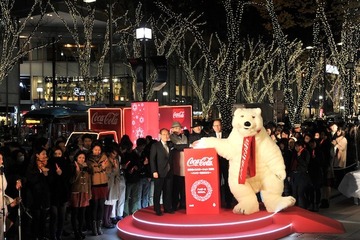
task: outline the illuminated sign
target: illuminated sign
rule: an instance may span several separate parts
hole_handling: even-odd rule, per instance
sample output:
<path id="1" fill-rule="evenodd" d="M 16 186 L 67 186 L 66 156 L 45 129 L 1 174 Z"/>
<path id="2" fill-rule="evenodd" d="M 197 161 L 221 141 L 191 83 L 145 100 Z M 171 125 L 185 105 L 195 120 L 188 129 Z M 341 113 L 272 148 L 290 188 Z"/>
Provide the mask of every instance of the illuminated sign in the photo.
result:
<path id="1" fill-rule="evenodd" d="M 83 90 L 80 88 L 74 88 L 73 95 L 76 96 L 85 96 L 85 90 Z M 90 92 L 89 95 L 91 95 L 95 96 L 96 94 L 96 92 Z"/>
<path id="2" fill-rule="evenodd" d="M 35 119 L 26 119 L 25 122 L 25 124 L 34 125 L 41 124 L 41 120 Z"/>

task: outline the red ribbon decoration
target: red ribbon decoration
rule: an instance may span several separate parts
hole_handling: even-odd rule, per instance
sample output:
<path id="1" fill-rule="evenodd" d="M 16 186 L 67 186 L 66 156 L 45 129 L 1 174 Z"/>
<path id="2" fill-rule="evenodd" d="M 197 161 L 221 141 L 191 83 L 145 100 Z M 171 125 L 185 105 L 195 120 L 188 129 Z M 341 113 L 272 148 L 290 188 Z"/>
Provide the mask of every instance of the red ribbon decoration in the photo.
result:
<path id="1" fill-rule="evenodd" d="M 256 168 L 255 163 L 256 162 L 255 157 L 255 139 L 254 135 L 249 137 L 244 137 L 242 151 L 239 174 L 238 183 L 240 184 L 244 184 L 247 176 L 248 175 L 251 177 L 255 176 L 256 172 Z"/>

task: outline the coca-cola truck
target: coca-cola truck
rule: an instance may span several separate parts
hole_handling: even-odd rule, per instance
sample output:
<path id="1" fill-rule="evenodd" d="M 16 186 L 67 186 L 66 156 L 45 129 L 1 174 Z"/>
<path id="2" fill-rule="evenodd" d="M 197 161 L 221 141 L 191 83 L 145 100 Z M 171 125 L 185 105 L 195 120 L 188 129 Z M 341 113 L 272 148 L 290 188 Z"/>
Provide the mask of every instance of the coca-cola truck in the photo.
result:
<path id="1" fill-rule="evenodd" d="M 120 140 L 123 134 L 122 129 L 123 120 L 122 117 L 122 109 L 120 108 L 89 108 L 88 113 L 88 117 L 89 129 L 95 131 L 116 131 L 117 135 L 117 138 Z"/>
<path id="2" fill-rule="evenodd" d="M 113 130 L 117 132 L 118 137 L 119 141 L 123 135 L 126 134 L 130 136 L 132 135 L 132 129 L 136 120 L 132 114 L 133 109 L 129 108 L 89 108 L 88 113 L 89 111 L 88 118 L 89 128 L 92 130 L 103 130 L 101 131 L 108 130 L 106 131 Z M 159 121 L 159 125 L 157 131 L 162 128 L 170 128 L 173 122 L 176 121 L 180 123 L 184 129 L 190 129 L 192 121 L 192 105 L 180 105 L 178 106 L 159 106 L 159 117 L 156 119 L 151 119 L 151 121 Z M 147 135 L 150 133 L 146 130 L 143 135 Z M 154 136 L 152 137 L 156 138 L 159 136 Z M 134 141 L 137 139 L 131 139 Z"/>

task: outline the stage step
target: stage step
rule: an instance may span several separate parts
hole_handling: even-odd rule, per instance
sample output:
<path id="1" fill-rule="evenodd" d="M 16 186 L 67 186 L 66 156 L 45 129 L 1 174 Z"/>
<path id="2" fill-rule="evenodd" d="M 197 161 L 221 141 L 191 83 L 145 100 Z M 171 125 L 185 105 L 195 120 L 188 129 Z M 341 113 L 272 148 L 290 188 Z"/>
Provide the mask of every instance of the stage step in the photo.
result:
<path id="1" fill-rule="evenodd" d="M 261 239 L 265 238 L 270 239 L 275 239 L 286 236 L 292 233 L 291 224 L 285 223 L 281 223 L 275 224 L 272 217 L 272 214 L 262 211 L 249 216 L 233 214 L 231 210 L 224 210 L 218 215 L 187 215 L 184 210 L 178 211 L 174 214 L 166 214 L 157 217 L 151 209 L 143 209 L 130 216 L 127 217 L 118 223 L 118 234 L 121 239 L 173 239 Z"/>
<path id="2" fill-rule="evenodd" d="M 345 232 L 343 225 L 337 221 L 297 207 L 291 207 L 275 214 L 269 213 L 265 210 L 249 215 L 244 215 L 234 214 L 231 210 L 221 209 L 219 214 L 202 214 L 194 215 L 186 214 L 185 210 L 176 211 L 173 215 L 166 213 L 162 216 L 157 216 L 151 208 L 142 209 L 138 211 L 131 216 L 126 217 L 117 223 L 118 235 L 122 240 L 134 240 L 147 239 L 166 240 L 175 239 L 180 240 L 185 239 L 210 240 L 214 239 L 218 240 L 235 239 L 257 239 L 261 240 L 268 239 L 278 239 L 289 235 L 295 232 L 312 233 L 329 233 L 340 234 Z"/>
<path id="3" fill-rule="evenodd" d="M 122 223 L 127 225 L 126 229 L 120 228 L 118 232 L 118 236 L 123 240 L 155 239 L 164 239 L 168 240 L 173 239 L 198 239 L 198 240 L 202 239 L 206 240 L 215 239 L 224 239 L 222 240 L 231 239 L 257 239 L 261 240 L 266 239 L 278 239 L 287 236 L 293 232 L 292 229 L 291 224 L 286 225 L 278 224 L 274 224 L 267 226 L 251 230 L 247 230 L 238 228 L 234 225 L 232 230 L 226 233 L 222 232 L 217 233 L 213 231 L 209 231 L 210 229 L 205 226 L 203 227 L 199 226 L 188 232 L 188 228 L 182 228 L 183 232 L 181 234 L 177 231 L 174 231 L 174 228 L 168 228 L 167 231 L 160 231 L 156 228 L 153 228 L 152 231 L 148 229 L 141 229 L 137 227 L 130 223 L 126 223 L 122 221 L 132 221 L 134 220 L 129 218 L 121 221 Z M 196 232 L 196 234 L 190 233 L 191 232 Z"/>
<path id="4" fill-rule="evenodd" d="M 151 231 L 155 228 L 157 231 L 162 232 L 170 231 L 175 234 L 183 234 L 185 228 L 188 235 L 196 235 L 200 232 L 199 229 L 206 227 L 208 234 L 219 234 L 231 232 L 235 228 L 241 231 L 244 230 L 249 231 L 268 226 L 273 224 L 272 214 L 265 212 L 260 212 L 250 216 L 233 214 L 231 210 L 223 211 L 221 216 L 215 215 L 187 215 L 184 210 L 177 211 L 176 214 L 166 214 L 162 217 L 157 216 L 149 218 L 149 214 L 154 215 L 152 211 L 149 212 L 144 210 L 136 212 L 133 216 L 133 220 L 132 224 L 136 227 L 145 230 Z"/>

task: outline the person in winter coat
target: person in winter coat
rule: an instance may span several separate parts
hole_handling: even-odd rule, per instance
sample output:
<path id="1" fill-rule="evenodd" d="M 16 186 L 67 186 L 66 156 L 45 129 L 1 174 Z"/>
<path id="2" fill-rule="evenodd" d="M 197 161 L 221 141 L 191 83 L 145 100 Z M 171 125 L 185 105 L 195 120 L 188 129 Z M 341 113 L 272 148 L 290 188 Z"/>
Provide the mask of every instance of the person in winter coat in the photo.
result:
<path id="1" fill-rule="evenodd" d="M 335 155 L 334 153 L 333 158 L 333 164 L 334 168 L 344 168 L 346 167 L 347 149 L 347 140 L 345 136 L 345 131 L 341 128 L 339 128 L 335 134 L 336 134 L 336 138 L 331 142 L 334 148 Z"/>
<path id="2" fill-rule="evenodd" d="M 91 150 L 87 160 L 87 163 L 89 167 L 91 172 L 92 182 L 91 190 L 92 194 L 92 198 L 90 202 L 91 211 L 92 219 L 92 233 L 94 236 L 103 234 L 102 230 L 101 230 L 104 211 L 104 203 L 108 196 L 108 173 L 111 169 L 108 159 L 105 153 L 102 153 L 102 146 L 100 142 L 93 142 Z"/>
<path id="3" fill-rule="evenodd" d="M 4 172 L 3 157 L 3 153 L 0 152 L 0 205 L 4 212 L 0 212 L 0 224 L 1 222 L 0 231 L 0 239 L 5 239 L 4 236 L 4 221 L 6 221 L 7 217 L 8 204 L 10 207 L 14 207 L 20 202 L 20 198 L 16 198 L 15 200 L 4 194 L 7 187 L 8 186 L 6 177 Z M 16 184 L 16 189 L 22 188 L 21 187 L 21 181 L 17 179 Z"/>
<path id="4" fill-rule="evenodd" d="M 71 181 L 70 179 L 71 187 L 70 203 L 71 211 L 71 222 L 75 237 L 77 240 L 84 239 L 85 237 L 82 231 L 82 228 L 85 221 L 85 209 L 89 206 L 89 202 L 91 198 L 91 177 L 86 161 L 86 153 L 82 151 L 78 151 L 74 157 L 74 162 L 71 168 Z"/>
<path id="5" fill-rule="evenodd" d="M 324 157 L 321 150 L 320 149 L 318 145 L 317 147 L 318 142 L 314 139 L 313 139 L 309 141 L 310 151 L 310 159 L 308 167 L 308 170 L 310 179 L 309 194 L 308 192 L 309 200 L 309 205 L 308 210 L 316 212 L 319 211 L 319 207 L 321 198 L 321 188 L 323 184 L 323 171 L 321 163 L 325 160 L 323 160 Z"/>
<path id="6" fill-rule="evenodd" d="M 62 235 L 65 219 L 66 209 L 66 205 L 69 199 L 70 191 L 70 163 L 67 158 L 64 157 L 63 152 L 60 147 L 55 148 L 51 157 L 48 162 L 49 166 L 49 171 L 50 201 L 51 205 L 50 210 L 50 235 L 51 239 L 60 239 Z"/>
<path id="7" fill-rule="evenodd" d="M 120 184 L 121 182 L 120 169 L 120 165 L 119 148 L 117 144 L 115 144 L 109 148 L 108 159 L 111 169 L 108 173 L 108 180 L 109 193 L 108 197 L 105 202 L 105 208 L 103 218 L 103 226 L 106 228 L 113 228 L 115 227 L 111 219 L 114 219 L 116 216 L 115 211 L 116 203 L 120 198 L 121 188 Z"/>
<path id="8" fill-rule="evenodd" d="M 49 175 L 48 160 L 47 151 L 44 147 L 39 147 L 35 149 L 26 174 L 26 187 L 27 187 L 29 196 L 27 197 L 28 201 L 28 205 L 30 209 L 32 218 L 31 235 L 31 239 L 44 239 L 47 229 L 46 219 L 47 219 L 50 207 L 50 198 Z"/>

